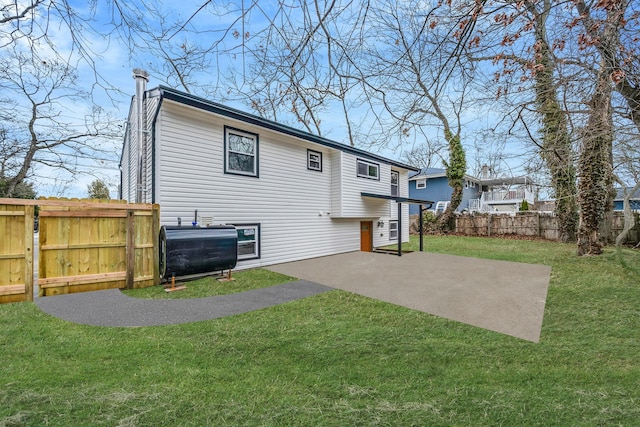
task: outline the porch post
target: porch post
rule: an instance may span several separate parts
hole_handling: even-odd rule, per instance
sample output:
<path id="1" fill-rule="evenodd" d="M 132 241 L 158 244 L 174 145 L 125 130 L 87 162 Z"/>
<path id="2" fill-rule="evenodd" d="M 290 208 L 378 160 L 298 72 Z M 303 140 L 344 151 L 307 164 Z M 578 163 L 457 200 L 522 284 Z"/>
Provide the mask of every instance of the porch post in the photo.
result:
<path id="1" fill-rule="evenodd" d="M 403 203 L 399 202 L 397 203 L 398 209 L 398 256 L 402 256 L 402 204 Z"/>
<path id="2" fill-rule="evenodd" d="M 419 241 L 420 252 L 423 252 L 423 206 L 421 203 L 419 206 L 419 227 L 420 243 Z"/>

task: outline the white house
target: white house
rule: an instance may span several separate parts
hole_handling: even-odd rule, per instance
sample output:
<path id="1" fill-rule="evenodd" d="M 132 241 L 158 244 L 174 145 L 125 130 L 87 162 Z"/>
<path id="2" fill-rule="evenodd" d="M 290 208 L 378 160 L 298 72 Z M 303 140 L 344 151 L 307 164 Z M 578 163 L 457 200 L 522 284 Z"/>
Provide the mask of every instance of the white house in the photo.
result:
<path id="1" fill-rule="evenodd" d="M 408 174 L 416 168 L 201 98 L 162 86 L 146 90 L 147 73 L 135 69 L 136 93 L 132 101 L 121 159 L 121 198 L 132 202 L 159 203 L 161 210 L 161 224 L 190 226 L 194 221 L 199 225 L 232 224 L 237 227 L 239 239 L 238 268 L 246 268 L 359 250 L 367 250 L 409 240 L 408 202 L 417 202 L 408 199 Z"/>

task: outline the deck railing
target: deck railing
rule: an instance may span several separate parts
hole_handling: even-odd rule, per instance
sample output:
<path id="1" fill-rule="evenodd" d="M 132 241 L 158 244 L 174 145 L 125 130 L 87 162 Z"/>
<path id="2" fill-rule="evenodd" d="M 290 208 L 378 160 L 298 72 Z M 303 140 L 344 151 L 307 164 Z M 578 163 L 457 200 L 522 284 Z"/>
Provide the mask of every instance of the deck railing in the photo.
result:
<path id="1" fill-rule="evenodd" d="M 534 193 L 525 189 L 516 189 L 512 190 L 496 190 L 482 193 L 479 199 L 470 199 L 468 209 L 472 212 L 485 212 L 490 210 L 488 205 L 495 204 L 506 204 L 519 203 L 526 199 L 531 205 L 534 201 Z"/>

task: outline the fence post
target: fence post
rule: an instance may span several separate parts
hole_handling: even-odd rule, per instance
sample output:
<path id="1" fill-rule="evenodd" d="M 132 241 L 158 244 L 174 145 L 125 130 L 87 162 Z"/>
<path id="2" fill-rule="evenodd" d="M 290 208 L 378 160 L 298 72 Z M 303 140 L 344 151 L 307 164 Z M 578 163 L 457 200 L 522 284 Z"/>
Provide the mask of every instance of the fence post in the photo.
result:
<path id="1" fill-rule="evenodd" d="M 127 220 L 126 251 L 126 289 L 134 289 L 135 256 L 135 221 L 134 210 L 128 208 L 127 213 Z"/>
<path id="2" fill-rule="evenodd" d="M 487 237 L 490 237 L 491 235 L 491 218 L 492 216 L 489 212 L 487 215 Z"/>

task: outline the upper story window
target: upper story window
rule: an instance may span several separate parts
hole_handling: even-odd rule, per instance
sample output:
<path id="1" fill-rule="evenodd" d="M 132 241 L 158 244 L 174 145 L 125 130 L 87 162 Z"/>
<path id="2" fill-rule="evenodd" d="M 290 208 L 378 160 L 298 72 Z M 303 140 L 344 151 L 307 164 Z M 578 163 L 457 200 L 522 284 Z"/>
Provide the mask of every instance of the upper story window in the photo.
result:
<path id="1" fill-rule="evenodd" d="M 395 171 L 391 171 L 391 196 L 399 196 L 399 172 Z"/>
<path id="2" fill-rule="evenodd" d="M 311 150 L 307 150 L 307 169 L 322 172 L 322 154 L 323 153 Z"/>
<path id="3" fill-rule="evenodd" d="M 425 189 L 426 187 L 426 179 L 416 180 L 416 189 Z"/>
<path id="4" fill-rule="evenodd" d="M 372 179 L 379 180 L 379 164 L 371 162 L 365 160 L 357 159 L 357 176 L 359 177 Z"/>
<path id="5" fill-rule="evenodd" d="M 225 173 L 244 175 L 258 177 L 258 135 L 250 132 L 242 131 L 229 127 L 225 127 Z"/>

